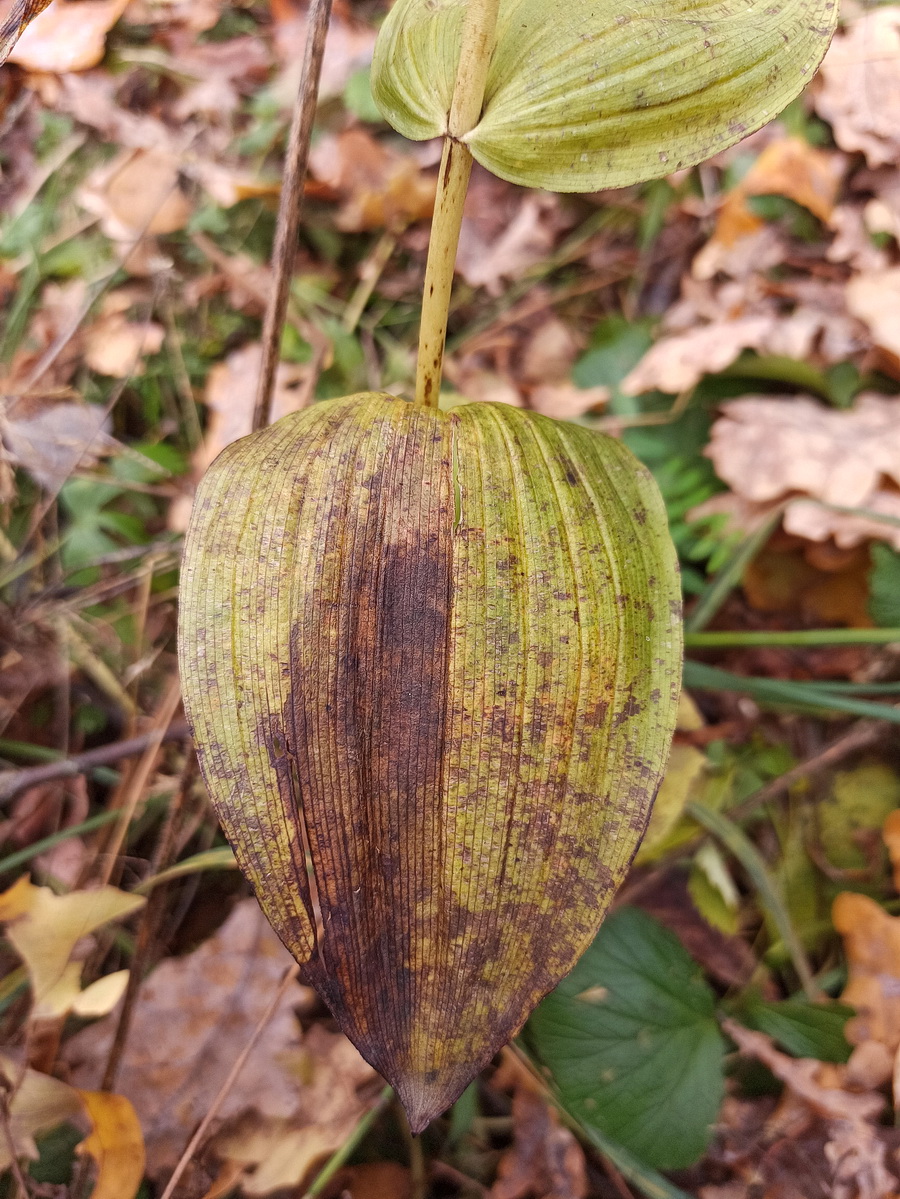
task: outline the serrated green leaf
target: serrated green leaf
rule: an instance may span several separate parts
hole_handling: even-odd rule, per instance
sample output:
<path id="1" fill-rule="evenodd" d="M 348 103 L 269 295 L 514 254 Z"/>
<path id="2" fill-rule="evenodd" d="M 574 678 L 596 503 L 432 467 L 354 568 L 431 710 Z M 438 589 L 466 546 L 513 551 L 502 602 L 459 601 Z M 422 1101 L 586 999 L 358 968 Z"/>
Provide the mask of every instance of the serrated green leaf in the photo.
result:
<path id="1" fill-rule="evenodd" d="M 723 1042 L 715 1015 L 715 996 L 696 965 L 671 933 L 638 909 L 620 908 L 609 916 L 591 946 L 568 977 L 535 1009 L 527 1033 L 538 1057 L 549 1068 L 566 1109 L 583 1124 L 599 1128 L 647 1164 L 662 1169 L 690 1166 L 704 1151 L 724 1092 Z"/>
<path id="2" fill-rule="evenodd" d="M 481 119 L 463 138 L 477 161 L 510 182 L 560 191 L 586 191 L 627 185 L 665 175 L 698 162 L 733 144 L 777 115 L 806 86 L 824 55 L 837 21 L 837 0 L 676 0 L 635 0 L 626 7 L 613 0 L 502 0 Z M 373 94 L 386 119 L 406 137 L 421 139 L 444 135 L 455 83 L 465 0 L 397 0 L 379 34 L 373 65 Z"/>
<path id="3" fill-rule="evenodd" d="M 180 633 L 181 680 L 205 778 L 229 839 L 269 918 L 360 1051 L 398 1088 L 416 1129 L 450 1104 L 589 944 L 635 849 L 664 768 L 677 702 L 680 636 L 677 571 L 660 498 L 647 471 L 617 441 L 499 404 L 469 404 L 446 413 L 368 393 L 316 405 L 226 449 L 199 489 L 185 550 Z"/>

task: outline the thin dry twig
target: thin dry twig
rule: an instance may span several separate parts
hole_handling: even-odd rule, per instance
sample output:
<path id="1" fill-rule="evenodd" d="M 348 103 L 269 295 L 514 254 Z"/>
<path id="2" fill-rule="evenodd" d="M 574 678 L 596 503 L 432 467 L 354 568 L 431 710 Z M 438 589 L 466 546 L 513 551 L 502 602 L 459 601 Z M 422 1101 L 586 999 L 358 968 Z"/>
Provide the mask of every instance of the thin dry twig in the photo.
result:
<path id="1" fill-rule="evenodd" d="M 824 750 L 787 771 L 750 795 L 727 813 L 731 820 L 740 820 L 751 814 L 760 807 L 786 794 L 795 783 L 831 768 L 855 752 L 873 745 L 887 733 L 889 725 L 882 721 L 861 720 L 844 735 Z"/>
<path id="2" fill-rule="evenodd" d="M 154 766 L 164 734 L 170 725 L 181 699 L 180 682 L 177 675 L 171 682 L 154 718 L 153 736 L 128 778 L 121 783 L 111 802 L 111 807 L 120 809 L 120 815 L 104 853 L 106 860 L 100 875 L 103 886 L 109 882 L 136 808 Z"/>
<path id="3" fill-rule="evenodd" d="M 190 733 L 186 722 L 179 722 L 169 726 L 161 735 L 158 729 L 92 749 L 77 755 L 37 766 L 13 770 L 0 771 L 0 804 L 7 802 L 34 786 L 87 773 L 99 766 L 107 765 L 144 752 L 149 746 L 183 739 Z"/>
<path id="4" fill-rule="evenodd" d="M 130 968 L 127 986 L 100 1087 L 104 1091 L 112 1091 L 126 1044 L 139 991 L 146 974 L 153 963 L 152 949 L 160 926 L 167 899 L 167 890 L 164 885 L 153 889 L 141 915 L 134 954 Z M 178 790 L 168 810 L 167 817 L 151 867 L 153 873 L 161 872 L 177 857 L 177 838 L 179 819 L 185 799 L 195 778 L 197 766 L 196 754 L 190 750 L 179 780 Z"/>
<path id="5" fill-rule="evenodd" d="M 287 971 L 270 1003 L 261 1017 L 248 1042 L 234 1064 L 197 1129 L 185 1148 L 160 1199 L 171 1199 L 185 1170 L 203 1142 L 212 1123 L 267 1025 L 273 1017 L 289 987 L 298 978 L 299 966 L 295 963 Z"/>
<path id="6" fill-rule="evenodd" d="M 317 104 L 320 74 L 333 0 L 311 0 L 308 14 L 307 37 L 297 103 L 295 107 L 289 137 L 272 260 L 274 280 L 265 316 L 262 338 L 262 357 L 253 422 L 254 431 L 263 428 L 268 422 L 296 249 L 312 128 Z"/>

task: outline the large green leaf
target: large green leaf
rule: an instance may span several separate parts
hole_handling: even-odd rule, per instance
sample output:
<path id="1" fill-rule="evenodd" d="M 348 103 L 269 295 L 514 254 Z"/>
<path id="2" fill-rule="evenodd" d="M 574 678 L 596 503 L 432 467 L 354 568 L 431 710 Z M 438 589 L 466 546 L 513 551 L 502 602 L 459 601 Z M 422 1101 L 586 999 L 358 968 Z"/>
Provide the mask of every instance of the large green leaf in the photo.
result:
<path id="1" fill-rule="evenodd" d="M 399 1090 L 416 1129 L 449 1104 L 586 949 L 633 855 L 664 768 L 679 689 L 680 631 L 677 569 L 660 498 L 649 474 L 621 444 L 590 431 L 497 404 L 464 405 L 445 413 L 370 393 L 322 403 L 235 444 L 218 458 L 199 489 L 184 556 L 180 641 L 183 689 L 207 784 L 235 853 L 270 920 L 361 1051 Z"/>
<path id="2" fill-rule="evenodd" d="M 701 161 L 741 139 L 778 114 L 808 83 L 824 54 L 837 22 L 837 0 L 633 0 L 625 6 L 616 0 L 501 0 L 496 48 L 490 67 L 481 120 L 462 138 L 477 161 L 501 177 L 517 183 L 565 192 L 622 186 L 664 175 Z M 445 134 L 456 76 L 464 0 L 397 0 L 379 34 L 373 66 L 373 94 L 385 117 L 404 135 L 417 140 Z"/>
<path id="3" fill-rule="evenodd" d="M 715 1015 L 715 996 L 697 967 L 674 936 L 639 909 L 621 908 L 610 915 L 573 971 L 534 1012 L 528 1026 L 529 1039 L 541 1061 L 549 1068 L 565 1107 L 583 1124 L 599 1128 L 649 1165 L 663 1169 L 689 1166 L 703 1153 L 723 1095 L 723 1042 Z"/>

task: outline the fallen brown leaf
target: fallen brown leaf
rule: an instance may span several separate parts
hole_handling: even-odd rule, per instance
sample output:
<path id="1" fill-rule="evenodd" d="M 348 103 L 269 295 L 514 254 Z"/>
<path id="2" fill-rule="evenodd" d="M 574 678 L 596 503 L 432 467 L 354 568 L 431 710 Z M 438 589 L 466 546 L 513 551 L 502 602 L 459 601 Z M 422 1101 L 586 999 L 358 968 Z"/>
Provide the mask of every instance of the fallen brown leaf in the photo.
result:
<path id="1" fill-rule="evenodd" d="M 847 310 L 867 325 L 875 344 L 900 357 L 900 267 L 887 270 L 861 273 L 848 280 L 846 291 Z"/>
<path id="2" fill-rule="evenodd" d="M 9 61 L 33 71 L 61 73 L 86 70 L 98 64 L 104 56 L 106 35 L 123 13 L 129 0 L 80 0 L 76 3 L 65 0 L 53 0 L 32 21 L 22 34 L 9 55 Z"/>
<path id="3" fill-rule="evenodd" d="M 497 1179 L 490 1192 L 491 1199 L 584 1199 L 588 1192 L 584 1153 L 573 1134 L 561 1126 L 555 1112 L 533 1087 L 524 1082 L 516 1088 L 513 1100 L 513 1145 L 502 1156 L 498 1165 Z"/>
<path id="4" fill-rule="evenodd" d="M 370 1102 L 365 1096 L 378 1076 L 343 1035 L 329 1032 L 319 1024 L 308 1031 L 300 1050 L 280 1054 L 279 1066 L 294 1078 L 299 1094 L 291 1115 L 285 1119 L 250 1112 L 222 1132 L 213 1143 L 214 1154 L 227 1163 L 237 1163 L 243 1168 L 242 1189 L 247 1196 L 260 1196 L 299 1185 L 325 1159 L 344 1143 Z"/>
<path id="5" fill-rule="evenodd" d="M 847 1023 L 846 1036 L 853 1045 L 875 1040 L 895 1053 L 900 1045 L 900 917 L 892 917 L 868 896 L 851 892 L 843 892 L 835 899 L 832 912 L 835 929 L 842 936 L 848 964 L 848 980 L 841 997 L 842 1001 L 854 1007 L 857 1014 Z"/>
<path id="6" fill-rule="evenodd" d="M 787 249 L 777 232 L 752 212 L 747 202 L 752 196 L 781 195 L 806 208 L 825 223 L 830 218 L 845 165 L 843 157 L 817 149 L 801 138 L 790 137 L 777 139 L 764 148 L 744 178 L 728 193 L 719 211 L 713 236 L 694 260 L 692 272 L 697 278 L 708 279 L 722 269 L 738 278 L 752 271 L 764 271 L 782 261 Z"/>
<path id="7" fill-rule="evenodd" d="M 159 351 L 164 341 L 165 330 L 153 321 L 131 321 L 121 312 L 113 312 L 100 318 L 84 331 L 84 360 L 87 366 L 101 374 L 121 379 L 139 377 L 145 372 L 144 358 Z"/>
<path id="8" fill-rule="evenodd" d="M 104 410 L 95 405 L 62 402 L 49 405 L 29 415 L 17 415 L 22 406 L 17 406 L 7 413 L 0 404 L 0 438 L 12 461 L 26 470 L 40 486 L 55 493 L 77 466 L 89 467 L 95 464 L 103 454 L 115 449 L 118 443 L 105 432 L 106 418 Z"/>
<path id="9" fill-rule="evenodd" d="M 379 141 L 362 129 L 352 129 L 334 136 L 323 136 L 310 152 L 310 168 L 316 179 L 334 189 L 343 199 L 335 224 L 344 231 L 355 232 L 387 227 L 401 229 L 413 222 L 429 218 L 433 212 L 436 184 L 435 176 L 424 174 L 415 158 L 410 153 L 401 153 Z"/>
<path id="10" fill-rule="evenodd" d="M 144 1132 L 148 1173 L 155 1178 L 174 1168 L 188 1133 L 203 1116 L 269 1004 L 272 993 L 292 960 L 264 919 L 253 899 L 238 905 L 224 925 L 192 954 L 164 961 L 142 985 L 120 1070 L 118 1089 L 132 1102 Z M 276 1120 L 290 1117 L 297 1107 L 300 1084 L 277 1064 L 281 1055 L 296 1044 L 299 1032 L 293 1008 L 308 1002 L 308 990 L 297 984 L 290 987 L 220 1109 L 221 1121 L 233 1120 L 249 1111 Z M 115 1018 L 103 1020 L 73 1037 L 64 1050 L 76 1085 L 91 1086 L 109 1053 L 116 1026 Z"/>
<path id="11" fill-rule="evenodd" d="M 831 125 L 837 144 L 845 151 L 862 151 L 871 167 L 896 163 L 900 150 L 900 6 L 888 5 L 877 8 L 851 23 L 848 28 L 836 35 L 820 69 L 818 85 L 813 94 L 817 111 Z"/>
<path id="12" fill-rule="evenodd" d="M 722 1026 L 742 1052 L 758 1059 L 789 1088 L 790 1094 L 827 1122 L 829 1136 L 823 1150 L 830 1169 L 831 1199 L 897 1199 L 898 1181 L 886 1168 L 887 1146 L 879 1136 L 875 1120 L 885 1105 L 880 1094 L 855 1094 L 835 1085 L 824 1084 L 819 1079 L 823 1064 L 812 1059 L 793 1059 L 777 1050 L 768 1036 L 745 1028 L 730 1019 L 725 1019 Z"/>
<path id="13" fill-rule="evenodd" d="M 764 396 L 746 396 L 723 405 L 723 415 L 714 424 L 706 454 L 713 460 L 718 476 L 743 498 L 759 503 L 798 491 L 844 507 L 864 506 L 875 493 L 884 476 L 900 485 L 900 402 L 871 392 L 859 396 L 851 410 L 832 410 L 810 397 L 800 396 L 788 400 Z"/>

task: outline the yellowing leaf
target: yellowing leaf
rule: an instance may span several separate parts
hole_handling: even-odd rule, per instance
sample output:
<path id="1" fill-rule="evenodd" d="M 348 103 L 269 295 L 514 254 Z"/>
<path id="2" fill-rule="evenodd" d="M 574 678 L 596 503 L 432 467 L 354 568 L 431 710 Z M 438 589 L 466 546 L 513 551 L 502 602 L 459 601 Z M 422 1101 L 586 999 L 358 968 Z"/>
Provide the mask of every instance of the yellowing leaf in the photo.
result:
<path id="1" fill-rule="evenodd" d="M 837 19 L 836 0 L 786 0 L 775 7 L 766 0 L 636 0 L 625 7 L 614 0 L 501 0 L 495 50 L 490 67 L 481 119 L 463 138 L 476 160 L 501 177 L 517 183 L 567 192 L 622 186 L 666 174 L 701 161 L 739 140 L 778 114 L 806 85 L 825 53 Z M 372 76 L 373 95 L 389 122 L 408 138 L 421 139 L 445 134 L 457 69 L 464 0 L 397 0 L 376 42 Z"/>
<path id="2" fill-rule="evenodd" d="M 269 918 L 360 1052 L 397 1087 L 417 1130 L 452 1101 L 588 945 L 633 855 L 665 764 L 680 682 L 679 589 L 662 503 L 649 475 L 622 445 L 592 432 L 502 405 L 468 403 L 445 413 L 371 393 L 315 405 L 231 446 L 217 459 L 198 490 L 183 567 L 180 654 L 185 699 L 208 787 L 238 859 Z"/>
<path id="3" fill-rule="evenodd" d="M 12 888 L 0 895 L 0 921 L 8 922 L 6 935 L 23 960 L 28 971 L 34 998 L 33 1014 L 39 1018 L 60 1015 L 72 1007 L 80 990 L 80 966 L 69 961 L 77 941 L 112 920 L 121 919 L 138 909 L 145 901 L 142 897 L 130 895 L 109 886 L 92 891 L 78 891 L 57 897 L 49 888 L 35 886 L 24 876 Z"/>
<path id="4" fill-rule="evenodd" d="M 10 1103 L 10 1132 L 17 1157 L 33 1160 L 39 1157 L 33 1137 L 81 1114 L 82 1108 L 77 1091 L 61 1081 L 28 1068 L 23 1071 L 16 1063 L 4 1057 L 0 1057 L 0 1070 L 7 1085 L 15 1088 Z M 0 1137 L 0 1170 L 8 1169 L 12 1159 L 6 1137 Z"/>
<path id="5" fill-rule="evenodd" d="M 141 1128 L 132 1104 L 123 1096 L 106 1092 L 78 1091 L 78 1095 L 92 1124 L 92 1132 L 77 1146 L 77 1153 L 90 1155 L 97 1164 L 97 1175 L 90 1199 L 134 1199 L 143 1179 L 145 1160 L 144 1144 Z"/>

